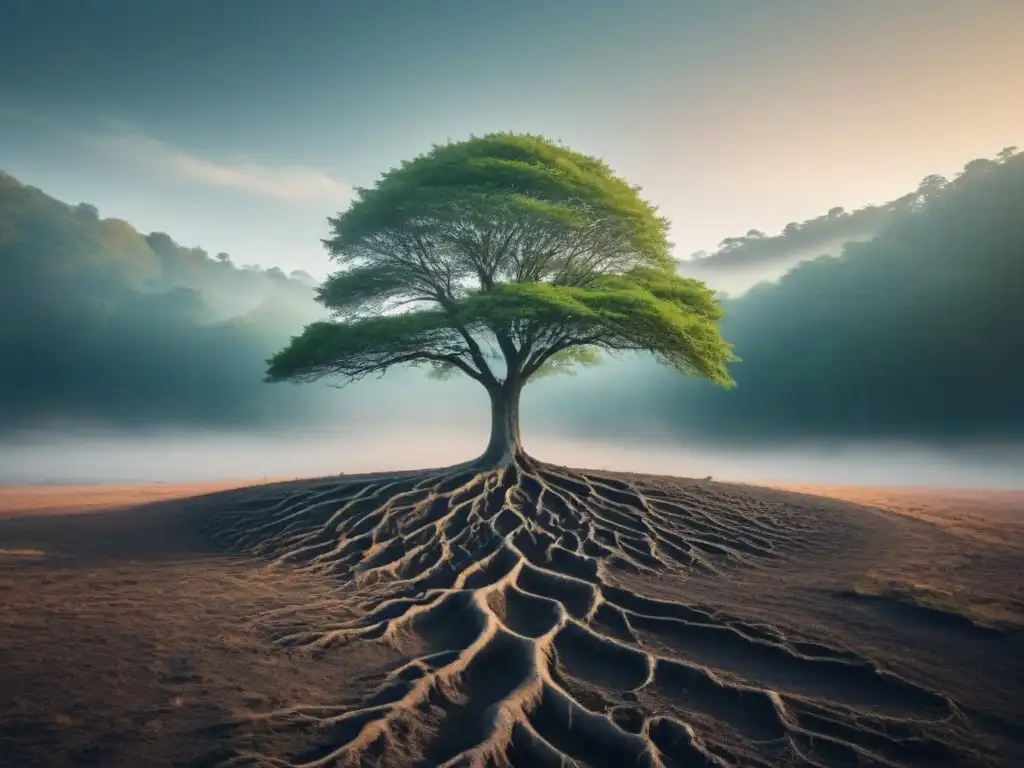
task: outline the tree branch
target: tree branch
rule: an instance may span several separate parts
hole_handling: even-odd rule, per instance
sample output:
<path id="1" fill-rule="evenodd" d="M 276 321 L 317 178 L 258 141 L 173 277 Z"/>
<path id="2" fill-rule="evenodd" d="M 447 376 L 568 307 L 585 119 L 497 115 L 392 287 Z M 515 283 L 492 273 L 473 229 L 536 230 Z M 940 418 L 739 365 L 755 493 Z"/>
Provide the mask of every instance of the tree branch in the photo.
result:
<path id="1" fill-rule="evenodd" d="M 524 382 L 536 373 L 552 356 L 572 347 L 590 346 L 603 340 L 599 334 L 594 336 L 571 338 L 556 342 L 547 347 L 535 351 L 522 368 L 521 378 Z"/>
<path id="2" fill-rule="evenodd" d="M 393 366 L 424 361 L 449 364 L 454 366 L 471 378 L 488 387 L 483 375 L 470 364 L 456 355 L 449 355 L 420 351 L 397 355 L 364 365 L 353 365 L 346 370 L 340 366 L 336 366 L 325 371 L 317 371 L 308 373 L 295 379 L 314 380 L 325 374 L 329 375 L 333 374 L 342 376 L 351 381 L 356 381 L 374 373 L 383 374 Z"/>

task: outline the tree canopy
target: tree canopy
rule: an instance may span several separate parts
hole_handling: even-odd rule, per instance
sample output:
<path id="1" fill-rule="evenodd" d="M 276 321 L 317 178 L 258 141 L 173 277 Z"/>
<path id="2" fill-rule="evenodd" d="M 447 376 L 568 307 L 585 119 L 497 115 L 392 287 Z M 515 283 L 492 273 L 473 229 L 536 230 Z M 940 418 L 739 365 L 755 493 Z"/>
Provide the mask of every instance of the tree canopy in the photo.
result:
<path id="1" fill-rule="evenodd" d="M 667 237 L 668 222 L 608 165 L 537 136 L 503 133 L 433 147 L 431 151 L 386 172 L 372 188 L 360 188 L 350 209 L 330 221 L 332 236 L 324 242 L 341 269 L 322 284 L 317 298 L 334 313 L 333 320 L 313 323 L 269 361 L 268 380 L 313 380 L 327 375 L 350 381 L 400 365 L 429 365 L 443 373 L 457 371 L 477 381 L 514 413 L 522 386 L 547 365 L 583 359 L 577 352 L 645 350 L 676 370 L 730 386 L 731 349 L 716 329 L 721 313 L 713 293 L 700 282 L 676 275 Z"/>
<path id="2" fill-rule="evenodd" d="M 650 351 L 671 367 L 729 385 L 730 348 L 716 331 L 720 312 L 712 292 L 699 282 L 676 276 L 666 237 L 667 222 L 606 164 L 532 135 L 496 134 L 445 145 L 385 173 L 374 187 L 359 189 L 353 206 L 330 222 L 333 236 L 324 242 L 341 269 L 320 287 L 318 299 L 334 313 L 333 321 L 314 323 L 269 362 L 269 380 L 311 379 L 329 375 L 352 380 L 402 364 L 426 364 L 456 369 L 491 388 L 513 380 L 523 384 L 557 354 L 579 347 Z M 504 371 L 491 367 L 497 359 Z"/>

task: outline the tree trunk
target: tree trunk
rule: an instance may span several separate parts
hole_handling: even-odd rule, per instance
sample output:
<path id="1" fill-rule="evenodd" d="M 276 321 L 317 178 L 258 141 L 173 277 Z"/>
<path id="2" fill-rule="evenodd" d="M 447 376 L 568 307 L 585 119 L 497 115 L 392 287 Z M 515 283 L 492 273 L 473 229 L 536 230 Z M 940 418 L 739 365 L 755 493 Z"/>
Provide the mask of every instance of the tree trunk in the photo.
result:
<path id="1" fill-rule="evenodd" d="M 487 466 L 499 466 L 517 459 L 523 455 L 523 451 L 520 440 L 519 409 L 521 386 L 506 382 L 501 387 L 489 389 L 492 416 L 490 440 L 486 449 L 480 460 L 481 464 Z"/>

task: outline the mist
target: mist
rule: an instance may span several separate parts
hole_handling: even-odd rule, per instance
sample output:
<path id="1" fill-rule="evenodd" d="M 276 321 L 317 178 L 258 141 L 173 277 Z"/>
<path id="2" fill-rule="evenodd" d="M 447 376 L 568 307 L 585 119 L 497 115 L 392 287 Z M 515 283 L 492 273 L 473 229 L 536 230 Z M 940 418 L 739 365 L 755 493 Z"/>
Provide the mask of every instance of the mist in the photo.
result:
<path id="1" fill-rule="evenodd" d="M 426 468 L 449 465 L 476 457 L 486 442 L 485 422 L 479 421 L 475 430 L 462 425 L 436 428 L 414 440 L 402 425 L 390 424 L 356 430 L 338 427 L 300 433 L 163 432 L 146 434 L 95 433 L 23 436 L 17 443 L 0 445 L 0 484 L 87 484 L 151 482 L 185 483 L 226 480 L 251 481 Z M 732 450 L 697 444 L 686 446 L 656 438 L 615 441 L 588 441 L 563 438 L 527 427 L 524 442 L 531 454 L 542 460 L 566 466 L 689 477 L 712 477 L 717 480 L 756 483 L 929 486 L 1021 489 L 1024 447 L 993 446 L 943 450 L 932 447 L 894 444 L 797 445 L 767 450 Z"/>
<path id="2" fill-rule="evenodd" d="M 811 247 L 782 252 L 778 257 L 768 260 L 734 264 L 723 264 L 711 257 L 681 260 L 677 271 L 682 275 L 700 280 L 721 295 L 733 298 L 740 297 L 761 283 L 776 283 L 785 275 L 798 265 L 817 258 L 840 256 L 848 243 L 869 241 L 871 237 L 864 235 L 851 239 L 840 238 Z"/>
<path id="3" fill-rule="evenodd" d="M 949 183 L 944 177 L 933 175 L 925 178 L 914 191 L 880 205 L 871 205 L 849 212 L 842 207 L 835 206 L 818 216 L 802 222 L 789 222 L 778 234 L 770 235 L 758 229 L 750 229 L 745 235 L 725 237 L 713 253 L 699 251 L 679 260 L 679 272 L 703 281 L 722 294 L 737 297 L 761 282 L 774 282 L 801 263 L 821 257 L 842 255 L 845 244 L 870 241 L 894 222 L 921 208 Z"/>

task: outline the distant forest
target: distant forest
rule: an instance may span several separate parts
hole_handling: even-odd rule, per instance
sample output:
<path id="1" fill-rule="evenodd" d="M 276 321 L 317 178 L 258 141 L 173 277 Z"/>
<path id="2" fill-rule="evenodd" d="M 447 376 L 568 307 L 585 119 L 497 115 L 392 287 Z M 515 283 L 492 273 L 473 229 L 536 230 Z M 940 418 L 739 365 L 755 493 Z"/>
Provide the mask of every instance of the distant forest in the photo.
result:
<path id="1" fill-rule="evenodd" d="M 728 393 L 676 377 L 645 361 L 630 362 L 629 380 L 596 372 L 586 385 L 599 400 L 550 392 L 560 402 L 544 406 L 570 432 L 604 437 L 649 433 L 652 422 L 676 438 L 734 442 L 861 438 L 948 442 L 1024 438 L 1024 304 L 1024 156 L 1009 148 L 995 158 L 972 160 L 954 180 L 930 175 L 914 191 L 886 205 L 849 212 L 836 208 L 771 237 L 755 231 L 724 241 L 721 249 L 700 259 L 725 271 L 844 241 L 840 256 L 805 260 L 780 279 L 726 300 L 723 331 L 743 360 L 733 368 L 738 388 Z M 313 413 L 323 398 L 345 397 L 327 388 L 263 385 L 264 360 L 306 323 L 321 316 L 310 275 L 236 265 L 230 256 L 181 246 L 165 233 L 141 234 L 125 221 L 103 218 L 91 204 L 67 205 L 0 172 L 0 432 L 51 425 L 258 427 Z"/>
<path id="2" fill-rule="evenodd" d="M 53 425 L 230 425 L 251 423 L 282 414 L 292 407 L 286 393 L 261 384 L 265 357 L 318 313 L 313 301 L 313 280 L 308 274 L 234 265 L 226 253 L 211 256 L 201 249 L 181 247 L 165 233 L 140 234 L 127 221 L 103 218 L 92 204 L 66 205 L 0 171 L 0 353 L 3 363 L 0 379 L 0 433 L 20 428 Z"/>
<path id="3" fill-rule="evenodd" d="M 749 258 L 855 234 L 877 226 L 874 236 L 845 244 L 839 257 L 825 256 L 800 263 L 775 283 L 762 283 L 740 297 L 725 299 L 722 329 L 743 361 L 733 368 L 738 387 L 727 393 L 659 372 L 635 377 L 629 389 L 603 392 L 608 405 L 604 422 L 589 414 L 592 431 L 642 434 L 651 427 L 634 403 L 641 402 L 663 428 L 683 440 L 691 436 L 733 443 L 796 441 L 812 439 L 891 439 L 934 443 L 985 442 L 1024 439 L 1024 302 L 1024 157 L 1011 147 L 992 159 L 975 159 L 953 180 L 929 175 L 914 192 L 887 206 L 841 215 L 836 208 L 828 215 L 789 228 L 775 239 L 753 235 L 732 241 L 710 259 Z"/>
<path id="4" fill-rule="evenodd" d="M 823 254 L 834 244 L 869 239 L 879 233 L 892 221 L 903 215 L 920 210 L 949 188 L 951 181 L 940 175 L 929 175 L 920 182 L 916 190 L 881 205 L 871 205 L 852 211 L 847 211 L 842 207 L 832 207 L 826 213 L 803 222 L 790 222 L 775 236 L 752 228 L 745 235 L 725 237 L 721 242 L 718 249 L 711 253 L 699 251 L 689 255 L 703 270 L 714 269 L 722 270 L 755 264 L 765 264 L 785 260 L 794 253 L 812 253 L 819 248 Z M 957 180 L 988 167 L 994 161 L 978 158 L 967 165 Z M 1018 151 L 1014 146 L 1001 151 L 994 162 L 1000 163 L 1008 160 Z"/>

